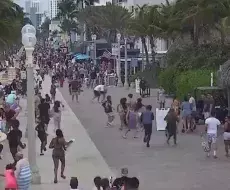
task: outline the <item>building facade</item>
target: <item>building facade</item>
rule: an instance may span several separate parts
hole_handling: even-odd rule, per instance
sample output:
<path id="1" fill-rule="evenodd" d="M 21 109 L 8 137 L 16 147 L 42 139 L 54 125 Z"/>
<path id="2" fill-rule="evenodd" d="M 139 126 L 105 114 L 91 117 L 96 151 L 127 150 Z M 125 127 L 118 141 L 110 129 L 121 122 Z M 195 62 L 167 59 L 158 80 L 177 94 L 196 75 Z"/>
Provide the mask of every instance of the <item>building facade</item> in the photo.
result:
<path id="1" fill-rule="evenodd" d="M 25 3 L 25 13 L 26 13 L 30 14 L 31 2 L 30 0 L 26 0 Z"/>
<path id="2" fill-rule="evenodd" d="M 145 4 L 154 5 L 160 5 L 160 4 L 165 2 L 165 0 L 113 0 L 112 3 L 117 4 L 126 8 L 130 11 L 134 11 L 134 9 L 137 5 L 141 6 Z M 167 46 L 167 42 L 163 39 L 155 39 L 155 51 L 160 53 L 164 53 L 166 52 L 168 48 Z M 135 42 L 135 48 L 140 50 L 142 54 L 143 49 L 142 44 L 140 39 Z M 150 52 L 151 54 L 151 49 L 150 42 L 148 38 L 146 38 L 146 42 L 149 54 Z"/>
<path id="3" fill-rule="evenodd" d="M 42 20 L 44 13 L 41 13 L 37 12 L 36 15 L 36 24 L 35 28 L 38 29 L 39 29 L 42 23 Z"/>
<path id="4" fill-rule="evenodd" d="M 36 12 L 40 12 L 40 0 L 32 0 L 31 3 L 31 7 L 34 8 L 35 8 Z"/>
<path id="5" fill-rule="evenodd" d="M 58 12 L 58 4 L 60 0 L 49 0 L 49 10 L 50 18 L 52 19 L 56 17 Z"/>
<path id="6" fill-rule="evenodd" d="M 34 27 L 37 26 L 37 22 L 36 15 L 37 10 L 36 7 L 30 7 L 30 19 Z"/>

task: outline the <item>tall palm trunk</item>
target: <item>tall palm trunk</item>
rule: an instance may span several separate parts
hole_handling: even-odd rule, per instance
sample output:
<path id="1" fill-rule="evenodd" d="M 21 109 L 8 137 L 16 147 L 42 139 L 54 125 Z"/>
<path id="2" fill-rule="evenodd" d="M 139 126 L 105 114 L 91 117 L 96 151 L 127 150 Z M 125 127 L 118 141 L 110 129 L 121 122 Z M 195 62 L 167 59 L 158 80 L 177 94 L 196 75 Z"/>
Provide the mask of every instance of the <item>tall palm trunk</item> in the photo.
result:
<path id="1" fill-rule="evenodd" d="M 148 51 L 146 43 L 146 40 L 144 36 L 142 36 L 141 39 L 142 44 L 144 48 L 146 59 L 146 65 L 149 65 L 149 58 Z"/>
<path id="2" fill-rule="evenodd" d="M 197 23 L 195 18 L 194 17 L 193 26 L 193 42 L 194 46 L 197 46 L 199 43 L 199 33 Z"/>
<path id="3" fill-rule="evenodd" d="M 156 66 L 155 63 L 155 57 L 156 53 L 154 49 L 155 48 L 154 39 L 152 35 L 150 38 L 150 40 L 151 52 L 152 62 L 152 66 L 155 67 Z"/>
<path id="4" fill-rule="evenodd" d="M 150 36 L 150 40 L 151 52 L 151 56 L 152 60 L 151 69 L 153 73 L 153 79 L 156 86 L 157 83 L 157 70 L 156 72 L 157 67 L 155 59 L 156 53 L 154 49 L 155 48 L 154 37 L 152 36 Z"/>
<path id="5" fill-rule="evenodd" d="M 224 33 L 224 29 L 222 26 L 219 31 L 220 31 L 221 43 L 222 47 L 225 43 L 226 37 L 225 31 Z"/>

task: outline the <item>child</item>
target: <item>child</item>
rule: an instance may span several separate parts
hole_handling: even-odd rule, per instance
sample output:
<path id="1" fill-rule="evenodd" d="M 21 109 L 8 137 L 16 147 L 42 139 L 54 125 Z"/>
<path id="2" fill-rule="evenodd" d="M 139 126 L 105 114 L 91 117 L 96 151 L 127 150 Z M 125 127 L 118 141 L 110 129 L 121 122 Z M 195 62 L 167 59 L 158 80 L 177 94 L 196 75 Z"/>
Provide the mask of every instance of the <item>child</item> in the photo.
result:
<path id="1" fill-rule="evenodd" d="M 41 142 L 40 151 L 40 155 L 42 156 L 44 155 L 43 151 L 46 151 L 47 138 L 46 129 L 45 123 L 41 120 L 38 125 L 37 125 L 35 129 L 38 133 L 38 138 L 39 138 Z"/>
<path id="2" fill-rule="evenodd" d="M 78 178 L 76 177 L 72 177 L 70 181 L 70 186 L 71 190 L 78 190 Z"/>
<path id="3" fill-rule="evenodd" d="M 50 97 L 47 93 L 45 96 L 45 102 L 49 104 L 53 103 L 52 102 Z"/>
<path id="4" fill-rule="evenodd" d="M 17 190 L 17 185 L 16 178 L 14 174 L 14 168 L 13 164 L 8 164 L 7 166 L 6 164 L 6 169 L 4 173 L 5 174 L 0 174 L 0 176 L 6 177 L 5 178 L 5 190 Z"/>
<path id="5" fill-rule="evenodd" d="M 150 147 L 149 143 L 151 138 L 152 130 L 152 122 L 154 119 L 154 115 L 152 111 L 150 110 L 152 110 L 152 106 L 151 105 L 147 105 L 149 106 L 146 106 L 146 111 L 145 111 L 141 114 L 141 118 L 140 119 L 144 127 L 145 133 L 144 139 L 144 143 L 146 143 L 146 146 L 149 147 Z"/>

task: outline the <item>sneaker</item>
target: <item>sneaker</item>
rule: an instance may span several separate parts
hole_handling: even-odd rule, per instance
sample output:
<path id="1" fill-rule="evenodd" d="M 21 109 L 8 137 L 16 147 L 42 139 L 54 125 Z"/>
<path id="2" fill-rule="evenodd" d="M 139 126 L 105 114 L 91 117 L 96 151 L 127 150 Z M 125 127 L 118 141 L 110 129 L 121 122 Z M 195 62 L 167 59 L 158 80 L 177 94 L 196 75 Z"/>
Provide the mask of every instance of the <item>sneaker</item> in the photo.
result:
<path id="1" fill-rule="evenodd" d="M 127 139 L 127 136 L 125 135 L 121 136 L 125 139 Z"/>
<path id="2" fill-rule="evenodd" d="M 44 154 L 45 153 L 40 153 L 40 156 L 43 156 Z"/>
<path id="3" fill-rule="evenodd" d="M 150 146 L 148 142 L 146 146 L 147 147 L 149 148 Z"/>
<path id="4" fill-rule="evenodd" d="M 46 147 L 45 146 L 43 150 L 46 151 L 47 151 Z"/>
<path id="5" fill-rule="evenodd" d="M 218 158 L 217 155 L 213 155 L 213 158 L 216 159 Z"/>

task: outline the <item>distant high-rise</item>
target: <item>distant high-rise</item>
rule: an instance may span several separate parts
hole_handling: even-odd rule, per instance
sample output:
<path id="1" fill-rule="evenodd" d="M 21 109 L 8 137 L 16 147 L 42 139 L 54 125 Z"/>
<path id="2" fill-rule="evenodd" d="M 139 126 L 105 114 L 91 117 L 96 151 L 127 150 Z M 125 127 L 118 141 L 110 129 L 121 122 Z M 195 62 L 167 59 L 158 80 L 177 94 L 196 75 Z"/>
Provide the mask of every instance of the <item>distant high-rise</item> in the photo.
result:
<path id="1" fill-rule="evenodd" d="M 36 9 L 36 12 L 40 12 L 40 0 L 32 0 L 31 3 L 31 7 Z"/>
<path id="2" fill-rule="evenodd" d="M 57 16 L 58 10 L 58 2 L 59 4 L 60 0 L 50 0 L 49 3 L 49 12 L 51 19 L 55 18 Z"/>
<path id="3" fill-rule="evenodd" d="M 30 14 L 31 1 L 30 0 L 26 0 L 25 3 L 25 12 L 29 14 Z"/>

